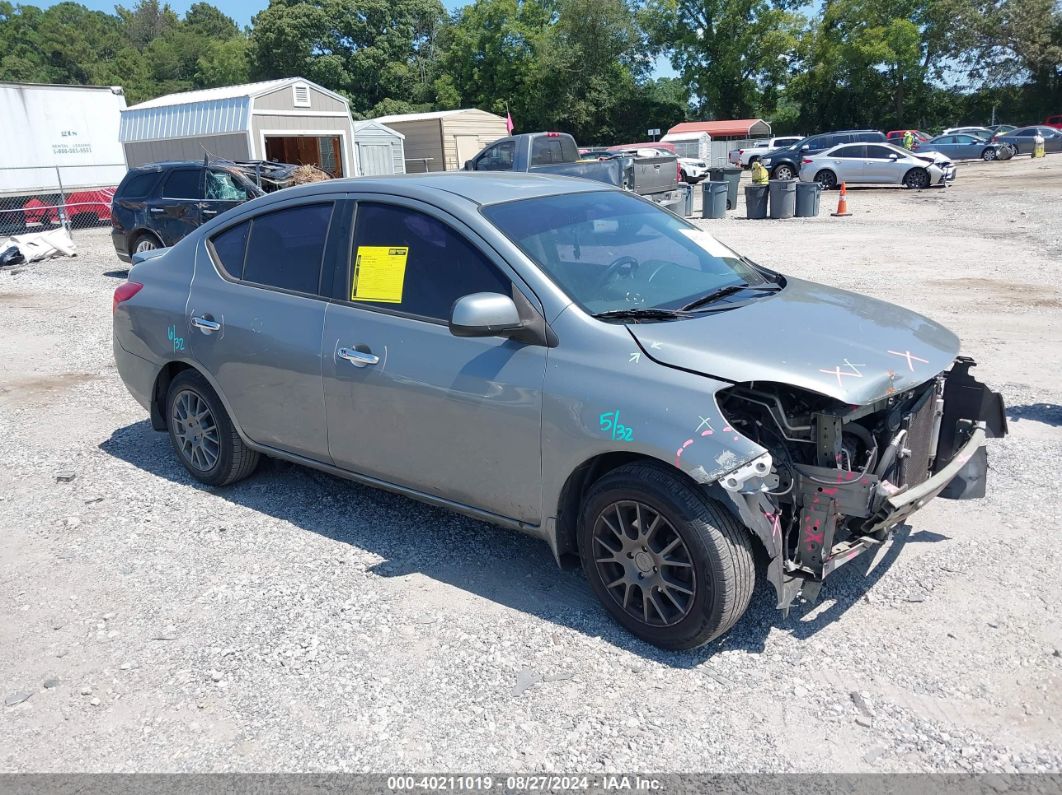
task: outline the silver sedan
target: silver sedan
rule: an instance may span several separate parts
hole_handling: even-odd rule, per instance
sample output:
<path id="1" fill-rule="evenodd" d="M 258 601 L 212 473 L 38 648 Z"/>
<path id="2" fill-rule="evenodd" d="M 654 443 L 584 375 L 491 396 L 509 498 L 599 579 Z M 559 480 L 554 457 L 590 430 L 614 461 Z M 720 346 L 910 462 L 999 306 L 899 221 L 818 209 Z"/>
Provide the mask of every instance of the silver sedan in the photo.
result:
<path id="1" fill-rule="evenodd" d="M 945 185 L 955 177 L 955 166 L 947 157 L 936 152 L 919 154 L 885 143 L 855 143 L 837 146 L 823 152 L 803 157 L 799 178 L 805 182 L 817 182 L 827 190 L 837 187 L 840 183 L 857 184 L 901 184 L 910 188 L 927 188 L 934 185 Z"/>
<path id="2" fill-rule="evenodd" d="M 559 560 L 580 561 L 595 594 L 618 621 L 641 639 L 668 648 L 694 648 L 727 631 L 748 607 L 756 581 L 755 548 L 761 546 L 779 607 L 816 595 L 824 577 L 862 552 L 878 549 L 890 530 L 935 496 L 962 499 L 983 496 L 987 466 L 984 439 L 1006 432 L 1001 398 L 973 379 L 954 333 L 908 309 L 761 269 L 689 222 L 637 196 L 589 180 L 546 175 L 460 172 L 330 181 L 278 191 L 223 213 L 169 248 L 134 255 L 129 281 L 116 288 L 113 305 L 113 347 L 118 373 L 158 430 L 166 432 L 189 476 L 215 489 L 249 477 L 262 456 L 284 459 L 448 508 L 543 539 Z M 438 527 L 410 527 L 409 545 Z"/>

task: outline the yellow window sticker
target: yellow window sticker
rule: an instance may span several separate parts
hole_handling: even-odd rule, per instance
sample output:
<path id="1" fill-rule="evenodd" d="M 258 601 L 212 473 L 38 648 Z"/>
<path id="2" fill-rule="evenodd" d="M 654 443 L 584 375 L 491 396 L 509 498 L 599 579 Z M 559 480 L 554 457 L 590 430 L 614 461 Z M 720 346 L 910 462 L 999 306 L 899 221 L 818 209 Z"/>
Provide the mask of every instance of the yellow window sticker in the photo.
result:
<path id="1" fill-rule="evenodd" d="M 359 246 L 356 251 L 351 292 L 351 301 L 367 301 L 385 303 L 402 303 L 404 280 L 409 247 L 373 246 Z"/>

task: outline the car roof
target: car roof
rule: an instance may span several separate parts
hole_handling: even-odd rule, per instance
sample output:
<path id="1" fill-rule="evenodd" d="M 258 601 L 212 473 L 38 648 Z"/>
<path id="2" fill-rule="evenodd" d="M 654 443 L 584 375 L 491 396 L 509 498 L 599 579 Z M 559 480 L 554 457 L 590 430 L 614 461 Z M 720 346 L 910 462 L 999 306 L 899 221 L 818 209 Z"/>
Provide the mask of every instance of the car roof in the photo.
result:
<path id="1" fill-rule="evenodd" d="M 478 205 L 486 205 L 516 200 L 574 193 L 620 189 L 591 179 L 547 174 L 491 172 L 433 172 L 424 174 L 411 174 L 333 179 L 289 188 L 269 194 L 266 198 L 281 201 L 301 195 L 329 195 L 356 192 L 380 193 L 411 198 L 427 198 L 432 194 L 444 193 L 461 198 Z"/>

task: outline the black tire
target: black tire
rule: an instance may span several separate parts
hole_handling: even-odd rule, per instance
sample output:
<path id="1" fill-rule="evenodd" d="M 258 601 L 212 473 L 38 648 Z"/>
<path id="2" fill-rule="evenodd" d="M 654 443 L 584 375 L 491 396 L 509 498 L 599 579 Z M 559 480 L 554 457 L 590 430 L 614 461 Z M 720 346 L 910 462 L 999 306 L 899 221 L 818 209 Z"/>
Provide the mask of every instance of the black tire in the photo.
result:
<path id="1" fill-rule="evenodd" d="M 143 231 L 136 234 L 130 242 L 129 251 L 130 255 L 136 253 L 148 250 L 152 250 L 165 247 L 158 236 L 150 232 Z"/>
<path id="2" fill-rule="evenodd" d="M 823 169 L 815 175 L 815 182 L 819 184 L 823 191 L 835 189 L 837 186 L 837 177 L 830 169 Z"/>
<path id="3" fill-rule="evenodd" d="M 916 167 L 907 172 L 904 176 L 903 183 L 907 188 L 916 189 L 922 189 L 929 188 L 931 182 L 929 174 L 925 169 Z"/>
<path id="4" fill-rule="evenodd" d="M 165 418 L 171 442 L 180 461 L 195 479 L 212 486 L 225 486 L 252 475 L 259 462 L 260 455 L 246 446 L 233 425 L 220 399 L 204 377 L 194 370 L 184 370 L 173 379 L 168 388 L 165 407 Z M 183 429 L 178 428 L 177 402 L 189 395 L 199 399 L 208 410 L 214 432 L 211 438 L 212 447 L 216 441 L 216 460 L 208 461 L 196 460 L 188 450 L 187 437 L 183 445 L 180 436 Z M 205 436 L 209 432 L 204 430 L 201 435 Z"/>
<path id="5" fill-rule="evenodd" d="M 759 156 L 753 156 L 749 158 L 748 167 L 751 168 L 753 164 L 754 164 L 760 160 Z"/>
<path id="6" fill-rule="evenodd" d="M 796 177 L 795 168 L 788 164 L 784 163 L 775 167 L 771 175 L 773 179 L 780 180 L 790 180 Z"/>
<path id="7" fill-rule="evenodd" d="M 997 154 L 995 149 L 991 147 L 986 147 L 981 154 L 981 159 L 985 161 L 992 161 L 997 159 Z"/>
<path id="8" fill-rule="evenodd" d="M 630 632 L 649 643 L 667 649 L 688 649 L 701 646 L 729 630 L 746 611 L 755 585 L 755 567 L 749 534 L 724 507 L 700 493 L 665 466 L 648 463 L 636 463 L 620 466 L 592 485 L 583 502 L 577 534 L 580 556 L 593 591 L 611 615 Z M 635 565 L 618 562 L 623 552 L 617 553 L 602 541 L 615 542 L 615 537 L 608 535 L 606 519 L 619 507 L 637 506 L 639 519 L 644 509 L 667 520 L 661 527 L 667 533 L 662 540 L 650 527 L 647 543 L 652 554 L 643 556 L 659 563 L 661 574 L 668 565 L 682 566 L 679 584 L 692 585 L 684 606 L 669 606 L 660 594 L 668 595 L 657 586 L 649 587 L 650 599 L 658 599 L 675 614 L 670 623 L 658 608 L 655 623 L 634 615 L 644 609 L 644 616 L 650 616 L 644 585 L 635 585 L 639 594 L 631 596 L 633 611 L 626 606 L 631 587 L 611 585 L 625 588 L 622 598 L 611 590 L 605 579 L 621 568 Z M 667 538 L 681 538 L 680 552 L 687 563 L 661 563 L 657 555 L 667 556 Z M 677 584 L 665 578 L 664 591 Z M 627 540 L 637 545 L 638 530 Z M 644 576 L 656 579 L 655 566 Z M 653 548 L 653 544 L 664 545 L 664 549 Z M 618 556 L 612 559 L 606 549 Z"/>

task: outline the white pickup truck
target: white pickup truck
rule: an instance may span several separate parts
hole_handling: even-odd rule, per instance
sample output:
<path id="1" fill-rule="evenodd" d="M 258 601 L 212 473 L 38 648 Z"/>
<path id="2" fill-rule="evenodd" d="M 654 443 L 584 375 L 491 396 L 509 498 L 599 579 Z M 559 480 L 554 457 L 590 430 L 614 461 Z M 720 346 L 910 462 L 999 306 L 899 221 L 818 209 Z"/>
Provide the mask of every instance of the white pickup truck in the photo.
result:
<path id="1" fill-rule="evenodd" d="M 777 137 L 756 141 L 744 148 L 729 150 L 728 157 L 731 164 L 749 167 L 765 153 L 774 149 L 789 146 L 803 139 L 803 135 Z"/>

